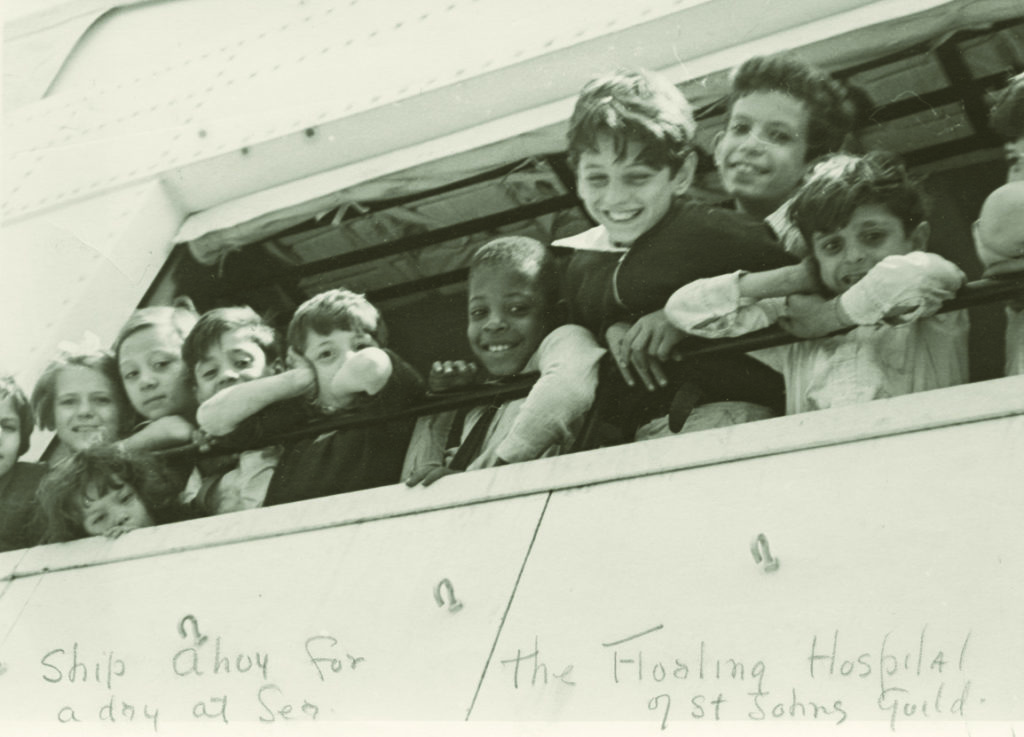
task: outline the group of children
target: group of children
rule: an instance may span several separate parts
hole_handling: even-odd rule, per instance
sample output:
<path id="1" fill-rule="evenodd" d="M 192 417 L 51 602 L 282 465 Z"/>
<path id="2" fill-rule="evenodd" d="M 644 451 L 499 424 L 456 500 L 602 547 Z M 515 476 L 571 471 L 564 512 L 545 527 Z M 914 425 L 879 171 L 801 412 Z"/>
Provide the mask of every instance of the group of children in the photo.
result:
<path id="1" fill-rule="evenodd" d="M 10 379 L 0 380 L 0 550 L 93 535 L 117 536 L 137 527 L 398 483 L 428 486 L 447 474 L 553 455 L 571 449 L 602 384 L 605 418 L 628 441 L 746 422 L 778 414 L 834 407 L 966 382 L 966 313 L 938 311 L 966 280 L 958 266 L 926 250 L 929 231 L 922 192 L 898 160 L 886 154 L 837 154 L 850 127 L 851 112 L 842 89 L 826 74 L 788 55 L 751 58 L 734 72 L 727 125 L 714 142 L 715 161 L 729 202 L 707 203 L 687 194 L 697 170 L 692 108 L 674 85 L 648 72 L 619 72 L 595 78 L 583 88 L 569 124 L 568 153 L 581 201 L 597 227 L 550 246 L 516 235 L 491 241 L 473 255 L 469 269 L 467 340 L 478 364 L 438 360 L 425 380 L 387 346 L 386 329 L 376 308 L 360 295 L 339 288 L 312 297 L 294 312 L 283 349 L 273 329 L 249 307 L 216 308 L 200 316 L 187 304 L 139 309 L 125 324 L 109 352 L 96 345 L 69 347 L 45 369 L 29 400 Z M 978 254 L 992 275 L 1019 269 L 1024 262 L 1024 181 L 993 192 L 975 227 Z M 426 395 L 534 372 L 540 375 L 525 398 L 419 417 L 402 414 Z M 774 324 L 806 340 L 749 354 L 676 361 L 679 342 L 688 335 L 712 339 L 743 334 Z M 20 462 L 35 422 L 57 435 L 47 467 Z M 1020 79 L 1008 93 L 1008 152 L 1024 149 Z M 1021 370 L 1021 304 L 1009 304 L 1009 368 Z M 368 415 L 384 420 L 333 428 L 329 420 Z M 214 444 L 217 454 L 155 452 Z M 615 370 L 601 371 L 606 352 Z"/>

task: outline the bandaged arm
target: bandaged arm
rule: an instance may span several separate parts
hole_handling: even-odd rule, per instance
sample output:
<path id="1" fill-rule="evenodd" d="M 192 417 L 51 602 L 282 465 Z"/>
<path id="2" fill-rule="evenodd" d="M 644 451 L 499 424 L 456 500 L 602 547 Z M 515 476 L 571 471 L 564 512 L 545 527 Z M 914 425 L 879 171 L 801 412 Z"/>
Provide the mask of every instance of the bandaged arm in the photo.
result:
<path id="1" fill-rule="evenodd" d="M 313 370 L 304 366 L 287 370 L 282 373 L 259 378 L 225 388 L 199 406 L 197 413 L 197 423 L 202 430 L 212 436 L 217 437 L 229 434 L 241 423 L 272 404 L 309 392 L 317 384 Z"/>
<path id="2" fill-rule="evenodd" d="M 754 273 L 740 272 L 696 281 L 676 291 L 666 305 L 666 314 L 672 324 L 690 334 L 711 338 L 731 337 L 759 330 L 776 322 L 785 315 L 785 302 L 782 296 L 808 291 L 798 271 L 786 272 L 801 267 L 787 267 L 771 271 Z M 888 256 L 874 266 L 867 275 L 836 299 L 836 329 L 852 325 L 870 325 L 885 321 L 896 325 L 933 315 L 967 281 L 964 273 L 956 265 L 935 254 L 915 251 L 909 254 Z"/>
<path id="3" fill-rule="evenodd" d="M 868 325 L 880 323 L 901 324 L 931 316 L 948 300 L 953 297 L 966 280 L 966 276 L 959 267 L 938 255 L 921 251 L 914 251 L 908 254 L 888 256 L 878 263 L 859 281 L 840 296 L 840 304 L 843 310 L 855 324 Z"/>
<path id="4" fill-rule="evenodd" d="M 499 445 L 497 452 L 499 458 L 510 463 L 538 458 L 552 445 L 568 445 L 579 421 L 593 403 L 598 378 L 598 363 L 605 350 L 599 346 L 591 333 L 581 326 L 563 324 L 545 337 L 538 349 L 538 367 L 541 374 L 527 396 L 508 435 Z"/>
<path id="5" fill-rule="evenodd" d="M 709 338 L 733 337 L 762 329 L 771 325 L 785 314 L 785 296 L 808 289 L 807 276 L 803 264 L 763 272 L 750 273 L 741 271 L 694 281 L 675 291 L 666 303 L 665 314 L 673 325 L 689 334 Z"/>

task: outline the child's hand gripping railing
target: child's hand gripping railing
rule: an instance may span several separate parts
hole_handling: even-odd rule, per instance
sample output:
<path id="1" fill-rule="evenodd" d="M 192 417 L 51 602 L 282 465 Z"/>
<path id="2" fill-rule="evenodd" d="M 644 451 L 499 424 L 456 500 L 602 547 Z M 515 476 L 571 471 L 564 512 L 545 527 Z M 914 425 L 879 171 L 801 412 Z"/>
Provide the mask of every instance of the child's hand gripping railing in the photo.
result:
<path id="1" fill-rule="evenodd" d="M 433 414 L 463 407 L 515 399 L 526 396 L 539 375 L 532 372 L 494 384 L 487 384 L 439 395 L 427 395 L 423 402 L 397 411 L 379 414 L 348 414 L 342 417 L 331 417 L 261 441 L 260 447 L 291 442 L 335 430 L 361 428 L 369 425 Z M 683 359 L 711 354 L 745 352 L 796 342 L 802 340 L 774 326 L 742 337 L 717 340 L 687 340 L 680 347 Z M 946 302 L 938 312 L 948 312 L 1001 301 L 1024 294 L 1024 272 L 970 282 L 962 287 L 955 298 Z M 238 452 L 247 448 L 213 438 L 208 447 L 193 443 L 159 452 L 165 457 L 201 452 L 204 456 Z M 601 395 L 599 387 L 598 397 L 574 449 L 581 450 L 590 446 L 589 437 L 600 413 Z"/>

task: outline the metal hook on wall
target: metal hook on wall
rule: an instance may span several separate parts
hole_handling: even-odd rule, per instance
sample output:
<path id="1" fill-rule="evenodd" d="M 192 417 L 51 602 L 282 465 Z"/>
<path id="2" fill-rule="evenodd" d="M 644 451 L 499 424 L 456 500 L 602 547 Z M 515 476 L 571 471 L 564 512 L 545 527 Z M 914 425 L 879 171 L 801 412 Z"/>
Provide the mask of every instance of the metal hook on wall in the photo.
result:
<path id="1" fill-rule="evenodd" d="M 444 578 L 434 587 L 434 598 L 437 606 L 441 607 L 445 605 L 447 599 L 448 610 L 451 612 L 459 611 L 464 605 L 456 599 L 453 586 L 449 579 Z"/>
<path id="2" fill-rule="evenodd" d="M 194 615 L 188 614 L 181 619 L 178 626 L 179 635 L 186 640 L 188 636 L 186 629 L 186 624 L 190 622 L 195 645 L 200 646 L 204 644 L 208 638 L 200 632 L 197 618 Z"/>
<path id="3" fill-rule="evenodd" d="M 763 570 L 766 572 L 771 572 L 779 569 L 779 559 L 772 556 L 767 538 L 764 533 L 759 533 L 752 542 L 750 548 L 753 557 L 756 563 L 763 564 Z"/>

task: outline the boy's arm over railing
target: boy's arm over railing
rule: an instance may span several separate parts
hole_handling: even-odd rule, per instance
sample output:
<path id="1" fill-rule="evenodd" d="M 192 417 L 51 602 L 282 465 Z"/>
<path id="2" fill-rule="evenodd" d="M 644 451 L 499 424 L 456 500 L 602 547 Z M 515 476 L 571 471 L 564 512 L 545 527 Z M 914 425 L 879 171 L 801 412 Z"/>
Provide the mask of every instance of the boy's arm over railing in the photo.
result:
<path id="1" fill-rule="evenodd" d="M 425 402 L 386 414 L 347 415 L 341 418 L 329 418 L 274 437 L 260 440 L 260 447 L 273 443 L 285 443 L 337 429 L 361 427 L 381 422 L 441 412 L 465 406 L 472 406 L 493 401 L 505 401 L 526 396 L 539 374 L 525 374 L 520 377 L 506 381 L 497 386 L 483 386 L 439 396 L 429 396 Z M 776 325 L 740 337 L 717 340 L 687 340 L 681 347 L 682 358 L 720 353 L 747 352 L 801 341 Z M 1024 294 L 1024 274 L 1015 274 L 997 278 L 982 279 L 965 284 L 953 299 L 947 300 L 937 312 L 942 313 L 998 302 Z M 237 452 L 241 447 L 220 447 L 215 443 L 209 453 Z M 196 446 L 191 444 L 163 452 L 171 454 L 196 451 Z"/>
<path id="2" fill-rule="evenodd" d="M 197 410 L 197 423 L 202 431 L 210 436 L 217 437 L 229 434 L 243 422 L 271 404 L 305 394 L 316 386 L 316 378 L 312 369 L 303 364 L 283 372 L 227 387 L 203 403 Z"/>

